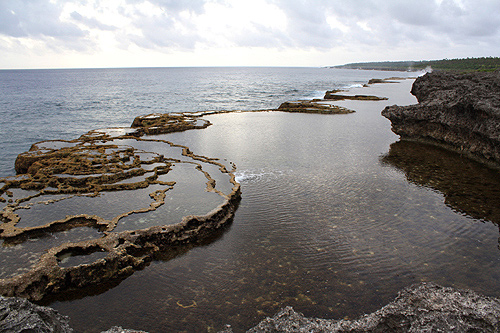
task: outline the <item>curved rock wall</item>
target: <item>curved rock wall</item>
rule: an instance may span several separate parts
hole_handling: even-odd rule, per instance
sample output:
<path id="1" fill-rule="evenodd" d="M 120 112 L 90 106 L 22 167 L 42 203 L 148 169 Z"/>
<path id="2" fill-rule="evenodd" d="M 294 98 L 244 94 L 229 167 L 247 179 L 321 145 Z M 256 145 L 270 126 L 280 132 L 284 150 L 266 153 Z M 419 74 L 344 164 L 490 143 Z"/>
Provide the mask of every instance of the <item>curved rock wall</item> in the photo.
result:
<path id="1" fill-rule="evenodd" d="M 417 98 L 419 104 L 402 107 L 397 105 L 385 108 L 382 114 L 391 121 L 393 131 L 403 139 L 420 141 L 439 145 L 468 155 L 468 156 L 494 167 L 500 168 L 500 71 L 485 73 L 478 72 L 463 74 L 439 72 L 429 73 L 417 79 L 414 83 L 411 91 Z"/>

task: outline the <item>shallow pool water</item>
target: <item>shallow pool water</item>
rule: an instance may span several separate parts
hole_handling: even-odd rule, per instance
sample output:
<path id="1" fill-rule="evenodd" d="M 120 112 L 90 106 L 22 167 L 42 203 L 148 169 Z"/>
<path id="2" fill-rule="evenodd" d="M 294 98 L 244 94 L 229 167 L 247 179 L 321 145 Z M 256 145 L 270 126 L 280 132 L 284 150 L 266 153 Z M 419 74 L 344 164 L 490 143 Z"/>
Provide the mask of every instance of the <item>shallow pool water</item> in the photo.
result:
<path id="1" fill-rule="evenodd" d="M 444 156 L 438 148 L 416 144 L 406 148 L 390 130 L 390 123 L 379 114 L 386 105 L 416 103 L 412 95 L 400 93 L 410 90 L 411 80 L 399 84 L 373 85 L 364 92 L 389 97 L 387 102 L 340 102 L 357 113 L 346 115 L 291 114 L 276 112 L 222 114 L 206 117 L 214 124 L 206 129 L 166 135 L 169 140 L 186 146 L 198 153 L 234 162 L 237 167 L 236 176 L 242 186 L 242 198 L 232 225 L 203 246 L 189 249 L 175 249 L 119 284 L 82 298 L 53 302 L 52 306 L 71 318 L 71 324 L 79 331 L 97 332 L 115 325 L 153 332 L 182 331 L 190 332 L 217 331 L 230 324 L 236 332 L 244 331 L 289 304 L 307 316 L 327 318 L 351 318 L 375 310 L 391 301 L 404 286 L 423 281 L 432 281 L 447 286 L 472 289 L 487 295 L 500 296 L 500 252 L 498 248 L 499 228 L 495 205 L 500 187 L 499 174 L 449 152 L 444 160 L 430 156 Z M 418 159 L 420 169 L 408 170 L 404 155 Z M 478 175 L 484 175 L 482 183 L 472 180 Z"/>

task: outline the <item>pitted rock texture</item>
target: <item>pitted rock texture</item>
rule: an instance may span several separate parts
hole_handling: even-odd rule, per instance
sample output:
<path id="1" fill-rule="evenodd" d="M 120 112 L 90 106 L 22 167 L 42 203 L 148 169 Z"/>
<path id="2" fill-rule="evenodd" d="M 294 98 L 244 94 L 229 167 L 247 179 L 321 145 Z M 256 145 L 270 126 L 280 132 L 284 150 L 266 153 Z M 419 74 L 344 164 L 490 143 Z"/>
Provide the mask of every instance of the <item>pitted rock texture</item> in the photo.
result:
<path id="1" fill-rule="evenodd" d="M 469 290 L 459 290 L 452 288 L 447 288 L 431 283 L 422 283 L 403 289 L 395 300 L 374 313 L 363 316 L 355 320 L 329 320 L 313 318 L 307 318 L 287 306 L 272 318 L 266 318 L 258 325 L 246 332 L 254 333 L 265 332 L 401 332 L 498 332 L 500 328 L 500 300 L 483 296 Z M 222 332 L 232 332 L 228 329 Z"/>
<path id="2" fill-rule="evenodd" d="M 411 91 L 417 98 L 420 104 L 402 107 L 398 106 L 389 106 L 381 113 L 392 122 L 392 130 L 403 139 L 414 140 L 435 144 L 463 153 L 473 158 L 500 169 L 500 71 L 486 73 L 474 73 L 462 74 L 439 72 L 429 73 L 417 79 L 414 83 Z"/>
<path id="3" fill-rule="evenodd" d="M 69 318 L 61 315 L 58 312 L 51 308 L 36 305 L 22 298 L 7 298 L 0 295 L 0 332 L 16 332 L 65 333 L 73 332 L 69 325 Z"/>
<path id="4" fill-rule="evenodd" d="M 144 267 L 158 256 L 181 252 L 212 239 L 231 222 L 240 200 L 240 185 L 235 181 L 234 164 L 227 165 L 217 159 L 195 154 L 187 147 L 174 144 L 159 137 L 146 136 L 206 127 L 210 123 L 196 116 L 178 114 L 139 116 L 134 123 L 134 128 L 117 128 L 92 131 L 72 141 L 53 140 L 35 143 L 29 151 L 19 155 L 16 161 L 17 176 L 0 178 L 0 238 L 3 252 L 0 261 L 5 268 L 0 273 L 0 294 L 38 300 L 66 292 L 70 292 L 123 279 Z M 208 213 L 187 215 L 171 221 L 160 219 L 145 220 L 131 229 L 117 229 L 127 218 L 155 211 L 165 204 L 165 199 L 182 179 L 170 180 L 166 177 L 173 169 L 188 166 L 201 176 L 200 188 L 219 195 L 220 199 Z M 83 200 L 94 201 L 112 193 L 121 193 L 135 191 L 129 204 L 120 206 L 116 200 L 100 206 L 106 212 L 82 213 L 86 209 L 92 209 L 94 205 L 80 206 Z M 65 211 L 64 204 L 73 201 L 78 202 Z M 221 181 L 217 182 L 207 170 L 216 173 Z M 26 215 L 31 210 L 44 211 L 46 215 L 34 213 Z M 65 265 L 71 257 L 76 264 Z M 48 213 L 39 207 L 52 207 Z"/>

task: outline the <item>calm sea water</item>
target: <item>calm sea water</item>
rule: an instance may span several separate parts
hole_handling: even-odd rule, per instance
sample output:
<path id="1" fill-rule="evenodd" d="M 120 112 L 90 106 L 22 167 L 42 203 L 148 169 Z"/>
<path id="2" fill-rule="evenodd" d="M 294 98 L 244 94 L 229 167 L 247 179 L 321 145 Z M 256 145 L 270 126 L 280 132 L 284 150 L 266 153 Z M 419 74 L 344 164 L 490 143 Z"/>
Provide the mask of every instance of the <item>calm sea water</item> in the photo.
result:
<path id="1" fill-rule="evenodd" d="M 82 293 L 51 301 L 50 305 L 71 318 L 71 323 L 77 332 L 98 332 L 114 325 L 154 332 L 214 332 L 229 324 L 237 332 L 244 331 L 288 304 L 308 316 L 327 318 L 351 318 L 373 311 L 391 301 L 402 287 L 422 281 L 433 281 L 446 286 L 472 289 L 490 296 L 500 297 L 500 253 L 498 246 L 500 215 L 500 177 L 498 173 L 457 155 L 431 146 L 402 142 L 390 130 L 390 122 L 379 114 L 386 105 L 416 103 L 415 98 L 408 93 L 412 82 L 408 80 L 398 84 L 374 85 L 368 88 L 353 88 L 354 92 L 388 96 L 389 101 L 369 102 L 346 101 L 338 104 L 358 111 L 348 115 L 291 114 L 274 112 L 224 114 L 206 117 L 214 124 L 206 129 L 152 137 L 189 146 L 193 152 L 234 162 L 237 167 L 237 179 L 242 185 L 242 199 L 232 225 L 202 246 L 168 254 L 121 282 L 89 289 Z M 282 101 L 320 96 L 327 89 L 359 85 L 371 78 L 407 75 L 400 73 L 301 68 L 209 68 L 205 69 L 83 70 L 0 72 L 3 86 L 19 85 L 25 75 L 24 99 L 16 100 L 14 88 L 7 95 L 11 105 L 26 109 L 24 115 L 10 116 L 12 122 L 24 127 L 17 131 L 4 119 L 12 141 L 24 142 L 14 150 L 6 141 L 2 143 L 10 154 L 41 139 L 72 138 L 93 128 L 128 125 L 136 115 L 154 112 L 193 111 L 212 109 L 261 109 L 279 106 Z M 34 83 L 52 74 L 60 89 L 65 84 L 72 87 L 64 98 L 55 93 L 61 90 Z M 201 196 L 191 185 L 183 188 L 186 200 Z M 67 119 L 55 127 L 55 119 Z"/>
<path id="2" fill-rule="evenodd" d="M 18 154 L 28 150 L 33 143 L 44 140 L 55 139 L 71 140 L 93 129 L 121 126 L 129 126 L 136 116 L 153 113 L 217 110 L 245 110 L 277 108 L 282 102 L 301 98 L 321 98 L 326 90 L 365 83 L 372 77 L 382 78 L 394 74 L 387 72 L 373 72 L 316 68 L 143 68 L 139 69 L 72 69 L 50 70 L 0 70 L 0 177 L 14 174 L 13 162 Z"/>

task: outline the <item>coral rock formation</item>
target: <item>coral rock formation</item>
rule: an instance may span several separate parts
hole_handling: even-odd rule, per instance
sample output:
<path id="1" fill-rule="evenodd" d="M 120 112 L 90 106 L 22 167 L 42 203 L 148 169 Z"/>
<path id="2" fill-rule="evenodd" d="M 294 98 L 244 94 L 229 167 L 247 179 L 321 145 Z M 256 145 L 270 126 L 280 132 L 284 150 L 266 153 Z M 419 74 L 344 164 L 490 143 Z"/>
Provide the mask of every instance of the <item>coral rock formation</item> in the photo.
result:
<path id="1" fill-rule="evenodd" d="M 352 100 L 371 101 L 375 101 L 386 100 L 389 98 L 369 95 L 342 95 L 338 94 L 339 90 L 335 90 L 331 91 L 327 91 L 325 94 L 324 99 L 327 100 L 341 101 L 344 100 Z"/>
<path id="2" fill-rule="evenodd" d="M 363 316 L 355 320 L 329 320 L 305 317 L 301 314 L 296 312 L 290 307 L 286 307 L 272 318 L 266 318 L 258 325 L 246 332 L 252 333 L 265 332 L 451 332 L 498 332 L 500 328 L 500 300 L 483 296 L 469 290 L 460 290 L 442 287 L 431 283 L 423 283 L 411 286 L 401 291 L 395 300 L 374 313 Z M 230 328 L 223 332 L 231 332 Z"/>
<path id="3" fill-rule="evenodd" d="M 332 114 L 344 114 L 353 113 L 354 111 L 343 107 L 327 104 L 323 104 L 313 101 L 295 101 L 293 102 L 284 102 L 278 107 L 277 111 L 293 112 L 304 113 L 309 113 Z"/>
<path id="4" fill-rule="evenodd" d="M 496 168 L 500 167 L 500 71 L 486 73 L 479 72 L 463 74 L 440 72 L 429 73 L 419 78 L 414 82 L 411 92 L 417 97 L 419 104 L 404 107 L 396 106 L 389 106 L 381 113 L 392 122 L 392 130 L 403 139 L 414 140 L 440 145 L 453 150 L 458 151 Z"/>
<path id="5" fill-rule="evenodd" d="M 0 293 L 6 296 L 19 296 L 38 301 L 47 296 L 123 278 L 142 268 L 158 255 L 167 253 L 177 247 L 189 247 L 211 237 L 231 221 L 240 199 L 240 188 L 233 173 L 236 166 L 223 164 L 216 159 L 194 154 L 188 147 L 176 145 L 157 136 L 141 137 L 146 134 L 153 135 L 209 126 L 209 122 L 194 116 L 174 114 L 137 117 L 132 128 L 120 128 L 92 131 L 73 141 L 47 141 L 34 144 L 30 151 L 19 155 L 16 161 L 16 169 L 20 175 L 14 177 L 0 178 L 1 218 L 0 233 L 3 253 L 2 263 L 6 270 L 1 272 Z M 141 222 L 140 216 L 155 211 L 165 204 L 165 199 L 176 188 L 177 180 L 168 178 L 171 171 L 187 166 L 191 173 L 196 173 L 202 181 L 200 188 L 220 196 L 212 211 L 202 215 L 191 215 L 172 221 L 151 219 Z M 121 192 L 133 192 L 127 204 L 120 206 Z M 124 227 L 122 221 L 133 216 L 139 221 Z M 97 214 L 73 212 L 84 208 L 97 210 Z M 62 265 L 69 259 L 79 257 L 87 260 L 74 260 L 74 265 Z M 213 176 L 226 181 L 220 190 Z M 100 200 L 100 209 L 86 202 Z M 31 260 L 19 260 L 17 256 L 29 258 Z M 166 152 L 173 156 L 163 156 Z M 43 207 L 52 207 L 52 211 Z"/>
<path id="6" fill-rule="evenodd" d="M 74 331 L 69 325 L 69 318 L 61 315 L 56 311 L 51 308 L 35 305 L 24 299 L 20 298 L 8 298 L 0 296 L 0 331 L 5 332 L 33 332 L 48 333 L 52 332 L 63 333 L 69 333 Z"/>

